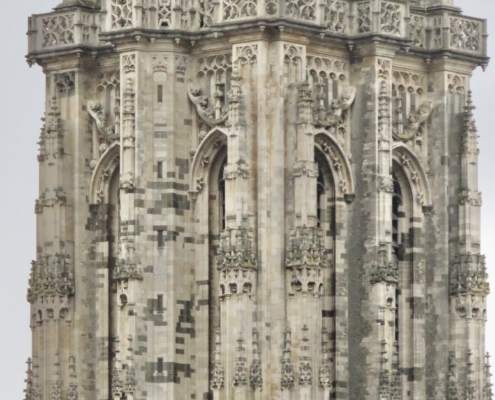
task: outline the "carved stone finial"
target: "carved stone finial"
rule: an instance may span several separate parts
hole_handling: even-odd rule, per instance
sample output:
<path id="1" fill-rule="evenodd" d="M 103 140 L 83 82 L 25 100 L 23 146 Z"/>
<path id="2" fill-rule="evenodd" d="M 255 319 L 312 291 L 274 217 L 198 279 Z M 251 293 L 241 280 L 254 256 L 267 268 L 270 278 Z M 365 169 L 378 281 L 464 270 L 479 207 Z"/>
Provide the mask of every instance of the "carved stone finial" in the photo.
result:
<path id="1" fill-rule="evenodd" d="M 291 361 L 291 332 L 289 328 L 286 328 L 285 333 L 284 347 L 283 354 L 282 362 L 281 381 L 281 386 L 282 390 L 286 389 L 289 390 L 294 387 L 294 374 L 293 367 Z"/>
<path id="2" fill-rule="evenodd" d="M 78 398 L 77 373 L 76 375 L 76 371 L 75 360 L 74 356 L 70 356 L 69 359 L 69 386 L 67 392 L 67 400 L 77 400 Z"/>
<path id="3" fill-rule="evenodd" d="M 244 355 L 245 349 L 243 345 L 244 340 L 240 336 L 238 340 L 238 345 L 236 349 L 237 356 L 235 360 L 234 371 L 233 384 L 235 387 L 246 386 L 248 382 L 247 370 L 246 363 L 246 359 Z"/>
<path id="4" fill-rule="evenodd" d="M 465 393 L 465 399 L 468 400 L 474 400 L 477 398 L 476 393 L 476 387 L 473 376 L 474 375 L 473 366 L 474 365 L 472 359 L 473 354 L 471 350 L 469 349 L 468 349 L 466 366 L 467 368 L 467 378 L 464 391 Z"/>
<path id="5" fill-rule="evenodd" d="M 219 280 L 220 290 L 219 294 L 221 297 L 235 294 L 239 295 L 246 294 L 251 295 L 255 281 L 255 272 L 257 268 L 257 259 L 254 241 L 249 230 L 239 227 L 236 229 L 226 229 L 221 233 L 220 242 L 215 260 L 220 275 Z"/>
<path id="6" fill-rule="evenodd" d="M 253 329 L 252 334 L 253 359 L 250 370 L 250 386 L 254 389 L 261 389 L 263 385 L 263 380 L 261 367 L 261 363 L 259 357 L 259 352 L 258 331 L 255 329 Z"/>
<path id="7" fill-rule="evenodd" d="M 224 383 L 224 371 L 220 359 L 221 344 L 220 337 L 221 333 L 219 327 L 217 327 L 215 338 L 215 357 L 210 385 L 211 390 L 219 390 L 223 387 Z"/>
<path id="8" fill-rule="evenodd" d="M 492 374 L 491 373 L 490 357 L 491 357 L 489 353 L 487 352 L 485 356 L 484 375 L 483 399 L 484 400 L 491 400 L 493 399 L 493 395 L 491 379 Z"/>

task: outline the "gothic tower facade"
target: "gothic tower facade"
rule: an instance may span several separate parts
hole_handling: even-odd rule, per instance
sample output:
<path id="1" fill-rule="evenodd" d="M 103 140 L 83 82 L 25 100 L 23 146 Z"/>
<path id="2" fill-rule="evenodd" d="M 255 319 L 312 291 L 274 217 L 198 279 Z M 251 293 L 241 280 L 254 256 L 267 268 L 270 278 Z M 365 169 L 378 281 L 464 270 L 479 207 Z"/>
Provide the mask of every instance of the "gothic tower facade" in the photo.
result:
<path id="1" fill-rule="evenodd" d="M 449 0 L 67 0 L 48 13 L 29 18 L 27 62 L 40 65 L 46 76 L 46 112 L 39 142 L 40 193 L 35 206 L 37 218 L 37 259 L 33 261 L 27 300 L 31 303 L 32 358 L 28 362 L 26 400 L 269 400 L 372 400 L 492 400 L 489 362 L 484 349 L 488 283 L 484 258 L 480 253 L 480 194 L 477 187 L 478 147 L 470 88 L 470 75 L 477 66 L 486 67 L 486 21 L 466 16 Z"/>

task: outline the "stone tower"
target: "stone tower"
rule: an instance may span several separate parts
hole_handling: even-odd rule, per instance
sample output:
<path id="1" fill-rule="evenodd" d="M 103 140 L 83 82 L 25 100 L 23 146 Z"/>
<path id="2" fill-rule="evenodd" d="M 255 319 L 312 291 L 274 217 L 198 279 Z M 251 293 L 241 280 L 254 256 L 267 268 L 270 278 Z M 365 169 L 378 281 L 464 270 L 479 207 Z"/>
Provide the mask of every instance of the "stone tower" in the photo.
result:
<path id="1" fill-rule="evenodd" d="M 49 13 L 30 17 L 28 63 L 41 65 L 46 76 L 46 111 L 39 141 L 40 192 L 34 209 L 37 215 L 37 260 L 33 261 L 27 300 L 31 303 L 32 359 L 28 360 L 26 400 L 328 400 L 474 400 L 492 400 L 489 362 L 483 351 L 488 287 L 484 257 L 480 253 L 480 195 L 477 185 L 477 135 L 469 86 L 473 69 L 486 66 L 486 20 L 466 17 L 448 0 L 68 0 Z"/>

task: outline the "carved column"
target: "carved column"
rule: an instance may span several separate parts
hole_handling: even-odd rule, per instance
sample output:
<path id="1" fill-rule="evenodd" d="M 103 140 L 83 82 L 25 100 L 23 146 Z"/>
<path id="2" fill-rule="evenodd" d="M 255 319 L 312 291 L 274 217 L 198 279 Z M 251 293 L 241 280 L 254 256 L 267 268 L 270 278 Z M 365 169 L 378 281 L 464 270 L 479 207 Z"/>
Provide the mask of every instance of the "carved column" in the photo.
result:
<path id="1" fill-rule="evenodd" d="M 66 112 L 62 115 L 61 108 L 66 110 L 74 97 L 75 89 L 75 71 L 62 74 L 51 74 L 50 79 L 48 108 L 44 120 L 45 124 L 40 135 L 40 152 L 38 159 L 40 166 L 40 196 L 35 205 L 38 231 L 37 240 L 37 260 L 32 262 L 27 299 L 31 304 L 31 326 L 33 337 L 33 363 L 30 390 L 34 398 L 56 398 L 68 386 L 66 369 L 69 359 L 71 340 L 72 297 L 74 293 L 72 236 L 68 228 L 66 209 L 68 198 L 66 185 L 67 179 L 66 175 L 71 167 L 70 152 L 66 134 L 71 125 L 64 120 Z"/>
<path id="2" fill-rule="evenodd" d="M 253 221 L 249 217 L 251 198 L 249 185 L 250 169 L 248 162 L 250 156 L 247 136 L 248 132 L 244 111 L 246 107 L 243 97 L 244 90 L 250 90 L 247 82 L 242 90 L 243 78 L 243 70 L 240 59 L 234 63 L 234 69 L 229 96 L 227 163 L 224 170 L 225 188 L 225 228 L 221 235 L 216 261 L 216 267 L 219 271 L 220 329 L 222 350 L 221 355 L 222 364 L 225 369 L 225 385 L 219 396 L 223 399 L 247 400 L 252 394 L 249 383 L 249 364 L 253 350 L 253 331 L 254 327 L 252 317 L 255 307 L 257 279 L 257 260 Z M 218 104 L 221 93 L 217 87 L 215 108 L 217 119 L 221 117 L 221 108 Z M 246 68 L 250 68 L 249 63 Z"/>
<path id="3" fill-rule="evenodd" d="M 136 336 L 136 314 L 135 307 L 139 300 L 137 289 L 138 281 L 143 279 L 142 273 L 137 264 L 136 255 L 136 232 L 135 197 L 135 148 L 136 136 L 135 132 L 136 116 L 136 107 L 135 96 L 138 77 L 137 70 L 137 53 L 121 54 L 121 75 L 122 108 L 121 112 L 122 130 L 120 140 L 121 151 L 120 180 L 119 250 L 117 263 L 111 277 L 112 282 L 116 285 L 117 291 L 115 303 L 111 304 L 114 321 L 111 334 L 112 348 L 114 355 L 111 365 L 111 388 L 113 399 L 119 399 L 123 397 L 132 398 L 135 391 L 135 368 L 133 364 L 133 351 L 132 342 Z M 123 363 L 127 365 L 126 370 L 122 368 Z"/>
<path id="4" fill-rule="evenodd" d="M 327 267 L 327 257 L 324 246 L 323 234 L 317 226 L 316 194 L 318 167 L 314 157 L 314 130 L 313 125 L 311 89 L 306 79 L 299 87 L 297 106 L 298 113 L 296 124 L 296 159 L 292 175 L 294 180 L 294 212 L 293 225 L 286 254 L 286 287 L 288 291 L 287 312 L 288 324 L 292 333 L 292 350 L 294 366 L 297 372 L 297 398 L 314 398 L 317 392 L 318 384 L 318 368 L 313 367 L 320 363 L 320 341 L 315 339 L 319 337 L 322 327 L 321 296 L 323 292 L 323 269 Z"/>
<path id="5" fill-rule="evenodd" d="M 455 257 L 450 269 L 451 285 L 451 312 L 454 319 L 455 334 L 454 343 L 456 361 L 465 367 L 460 370 L 460 383 L 464 378 L 467 386 L 459 388 L 468 395 L 479 397 L 482 393 L 474 393 L 475 388 L 482 388 L 486 385 L 484 342 L 486 318 L 486 298 L 490 291 L 484 256 L 479 254 L 481 194 L 478 190 L 478 164 L 477 131 L 473 117 L 474 108 L 470 92 L 468 92 L 467 104 L 464 108 L 464 125 L 460 140 L 461 186 L 458 190 L 459 220 L 459 234 L 458 253 Z"/>

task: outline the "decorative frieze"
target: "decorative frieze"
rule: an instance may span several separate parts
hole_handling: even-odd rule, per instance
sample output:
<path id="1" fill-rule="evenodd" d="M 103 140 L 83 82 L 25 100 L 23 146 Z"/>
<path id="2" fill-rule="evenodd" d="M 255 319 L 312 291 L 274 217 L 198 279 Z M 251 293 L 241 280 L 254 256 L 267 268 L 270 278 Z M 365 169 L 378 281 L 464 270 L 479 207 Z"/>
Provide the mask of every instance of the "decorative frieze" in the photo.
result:
<path id="1" fill-rule="evenodd" d="M 392 284 L 397 285 L 399 277 L 398 263 L 395 259 L 391 261 L 384 246 L 382 246 L 378 252 L 377 261 L 372 264 L 371 269 L 371 277 L 370 281 L 372 285 L 380 283 Z"/>
<path id="2" fill-rule="evenodd" d="M 456 256 L 451 266 L 451 295 L 468 294 L 478 294 L 487 295 L 490 293 L 490 289 L 485 261 L 485 257 L 478 254 L 467 253 Z"/>
<path id="3" fill-rule="evenodd" d="M 58 253 L 52 255 L 44 254 L 39 250 L 37 260 L 32 262 L 27 298 L 30 303 L 33 303 L 40 297 L 52 295 L 63 296 L 70 296 L 74 294 L 74 285 L 72 271 L 71 258 L 68 254 Z"/>
<path id="4" fill-rule="evenodd" d="M 290 273 L 288 276 L 288 284 L 290 288 L 289 294 L 294 296 L 297 292 L 318 294 L 322 292 L 323 278 L 322 268 L 326 268 L 328 264 L 328 259 L 325 249 L 321 230 L 317 228 L 303 227 L 299 227 L 293 230 L 289 239 L 289 244 L 286 255 L 286 267 Z"/>
<path id="5" fill-rule="evenodd" d="M 256 282 L 255 278 L 257 266 L 257 259 L 253 240 L 249 232 L 244 229 L 233 230 L 229 229 L 222 232 L 216 258 L 216 266 L 219 271 L 220 296 L 225 296 L 235 294 L 246 294 L 251 295 L 253 291 L 253 287 Z"/>

